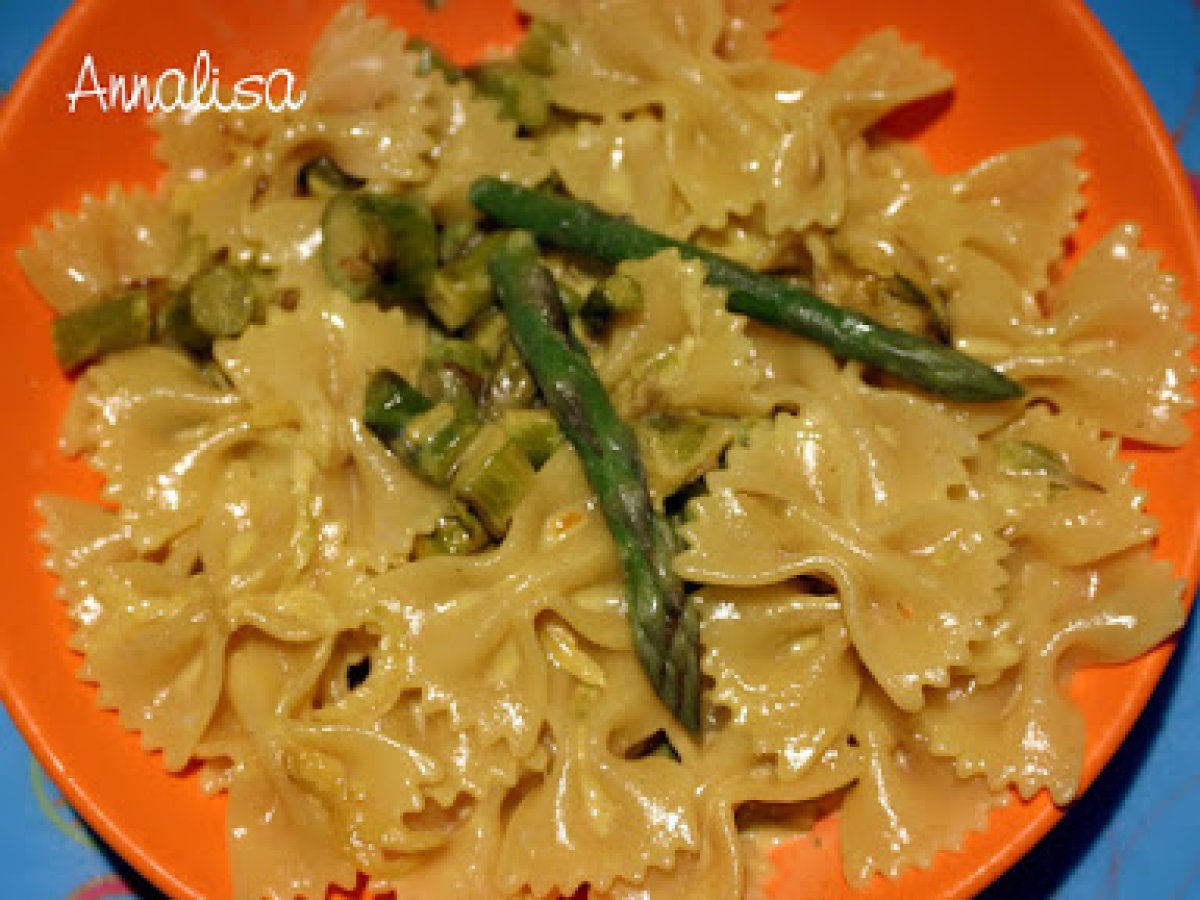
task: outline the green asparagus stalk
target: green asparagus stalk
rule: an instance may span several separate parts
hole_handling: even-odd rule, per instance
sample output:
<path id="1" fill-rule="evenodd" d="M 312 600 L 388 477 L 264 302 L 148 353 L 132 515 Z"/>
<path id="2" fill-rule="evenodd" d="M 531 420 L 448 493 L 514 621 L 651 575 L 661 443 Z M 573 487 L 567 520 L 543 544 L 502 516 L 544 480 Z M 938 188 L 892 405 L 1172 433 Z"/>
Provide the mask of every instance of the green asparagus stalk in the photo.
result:
<path id="1" fill-rule="evenodd" d="M 491 304 L 491 287 L 486 268 L 487 260 L 493 250 L 503 238 L 503 233 L 496 233 L 482 239 L 459 257 L 447 263 L 434 274 L 425 299 L 426 306 L 448 332 L 457 332 Z"/>
<path id="2" fill-rule="evenodd" d="M 529 234 L 515 233 L 491 257 L 489 268 L 498 299 L 509 321 L 512 339 L 532 372 L 546 402 L 578 454 L 613 536 L 624 573 L 627 607 L 634 649 L 658 696 L 682 724 L 693 733 L 700 730 L 699 626 L 694 606 L 686 604 L 681 583 L 672 570 L 674 546 L 668 525 L 653 511 L 634 433 L 618 416 L 585 352 L 571 337 L 553 276 L 539 263 L 536 246 Z"/>
<path id="3" fill-rule="evenodd" d="M 857 312 L 828 303 L 807 290 L 777 280 L 687 242 L 676 240 L 604 213 L 586 203 L 487 177 L 473 184 L 469 197 L 477 208 L 505 226 L 525 229 L 560 247 L 612 262 L 650 257 L 663 250 L 675 248 L 683 258 L 702 261 L 706 266 L 708 283 L 728 289 L 728 309 L 824 344 L 837 356 L 867 362 L 930 391 L 961 401 L 999 401 L 1021 396 L 1022 388 L 995 370 L 944 345 L 910 332 L 893 329 Z"/>

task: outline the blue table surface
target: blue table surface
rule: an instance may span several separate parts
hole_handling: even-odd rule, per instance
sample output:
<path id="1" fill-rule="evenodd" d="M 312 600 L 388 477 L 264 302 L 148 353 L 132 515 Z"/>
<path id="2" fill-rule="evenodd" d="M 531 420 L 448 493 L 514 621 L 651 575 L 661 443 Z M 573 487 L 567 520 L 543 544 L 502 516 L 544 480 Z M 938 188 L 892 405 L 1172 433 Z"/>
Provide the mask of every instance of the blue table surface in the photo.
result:
<path id="1" fill-rule="evenodd" d="M 1200 897 L 1200 752 L 1200 656 L 1192 624 L 1184 634 L 1165 676 L 1133 732 L 1090 790 L 1070 808 L 1063 822 L 1019 864 L 983 895 L 988 900 L 1031 898 L 1132 900 Z M 36 764 L 8 718 L 0 714 L 0 796 L 6 801 L 0 815 L 0 871 L 4 872 L 3 896 L 81 900 L 159 896 L 83 826 Z M 1142 79 L 1176 141 L 1200 201 L 1200 0 L 1090 0 L 1090 6 L 1110 31 Z M 37 3 L 0 0 L 0 90 L 11 86 L 34 48 L 67 6 L 67 0 L 43 0 Z"/>

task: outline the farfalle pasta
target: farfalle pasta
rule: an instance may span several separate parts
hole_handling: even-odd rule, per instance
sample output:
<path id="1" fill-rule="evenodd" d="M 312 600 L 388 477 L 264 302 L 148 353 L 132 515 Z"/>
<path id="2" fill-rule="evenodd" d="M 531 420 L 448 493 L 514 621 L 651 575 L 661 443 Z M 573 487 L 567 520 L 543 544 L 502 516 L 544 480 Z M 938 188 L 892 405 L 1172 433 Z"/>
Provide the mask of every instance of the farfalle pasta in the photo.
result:
<path id="1" fill-rule="evenodd" d="M 888 112 L 950 89 L 953 75 L 906 36 L 881 30 L 820 73 L 770 58 L 776 0 L 523 0 L 530 33 L 515 54 L 463 70 L 357 3 L 339 11 L 311 52 L 304 106 L 275 112 L 176 111 L 154 119 L 165 176 L 158 191 L 116 188 L 35 230 L 20 261 L 60 320 L 107 304 L 143 324 L 140 338 L 78 356 L 62 446 L 104 476 L 100 503 L 46 496 L 42 538 L 73 620 L 83 677 L 172 772 L 195 766 L 206 789 L 227 795 L 230 863 L 238 898 L 317 896 L 360 879 L 401 896 L 659 898 L 756 896 L 771 873 L 767 847 L 836 816 L 847 880 L 896 875 L 954 849 L 999 806 L 1044 791 L 1066 804 L 1078 788 L 1086 734 L 1065 682 L 1078 666 L 1128 661 L 1182 625 L 1181 582 L 1153 553 L 1157 530 L 1120 450 L 1122 439 L 1174 447 L 1188 440 L 1194 345 L 1176 283 L 1128 223 L 1061 266 L 1085 199 L 1073 138 L 1007 150 L 961 173 L 936 172 L 917 149 L 875 129 Z M 673 249 L 610 266 L 546 249 L 573 336 L 636 439 L 651 505 L 676 540 L 673 567 L 699 620 L 702 728 L 689 731 L 662 703 L 637 656 L 620 554 L 578 452 L 563 437 L 510 340 L 479 259 L 496 238 L 468 191 L 482 177 L 553 189 L 812 290 L 829 301 L 980 359 L 1023 386 L 1024 395 L 995 403 L 955 402 L 733 311 L 701 261 Z M 382 374 L 405 388 L 385 411 L 406 417 L 392 432 L 364 406 Z"/>

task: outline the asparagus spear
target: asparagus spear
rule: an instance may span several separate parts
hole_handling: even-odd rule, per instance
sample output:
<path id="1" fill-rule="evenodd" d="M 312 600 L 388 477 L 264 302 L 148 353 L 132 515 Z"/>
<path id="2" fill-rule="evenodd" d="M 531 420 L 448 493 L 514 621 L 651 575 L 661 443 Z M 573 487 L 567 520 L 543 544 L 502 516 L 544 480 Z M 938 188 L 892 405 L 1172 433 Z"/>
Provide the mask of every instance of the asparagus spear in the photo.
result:
<path id="1" fill-rule="evenodd" d="M 984 364 L 919 335 L 890 328 L 862 314 L 829 303 L 802 288 L 789 285 L 687 242 L 679 241 L 602 212 L 586 203 L 487 177 L 472 184 L 469 197 L 477 208 L 506 226 L 526 229 L 557 246 L 612 262 L 649 257 L 665 249 L 674 248 L 685 258 L 705 262 L 708 283 L 727 288 L 729 309 L 821 343 L 839 357 L 865 361 L 931 391 L 960 401 L 998 401 L 1021 396 L 1023 388 Z"/>
<path id="2" fill-rule="evenodd" d="M 512 339 L 531 370 L 545 400 L 577 452 L 612 533 L 622 565 L 634 649 L 656 692 L 679 721 L 693 733 L 700 730 L 699 626 L 694 606 L 685 603 L 682 586 L 672 569 L 673 543 L 668 525 L 652 508 L 636 440 L 630 428 L 619 418 L 585 352 L 572 340 L 553 276 L 539 263 L 536 246 L 528 234 L 518 232 L 511 235 L 490 259 L 489 269 L 498 299 L 508 319 Z"/>

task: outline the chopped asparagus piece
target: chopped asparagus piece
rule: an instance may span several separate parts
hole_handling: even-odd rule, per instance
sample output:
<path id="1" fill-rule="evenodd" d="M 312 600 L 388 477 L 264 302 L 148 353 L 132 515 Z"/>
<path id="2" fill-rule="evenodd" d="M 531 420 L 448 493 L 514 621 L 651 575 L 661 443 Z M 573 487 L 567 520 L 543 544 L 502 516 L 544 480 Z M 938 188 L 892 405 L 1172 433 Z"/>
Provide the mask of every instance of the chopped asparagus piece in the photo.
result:
<path id="1" fill-rule="evenodd" d="M 437 400 L 475 407 L 491 371 L 489 362 L 481 349 L 467 340 L 435 338 L 431 342 L 422 366 L 421 389 Z"/>
<path id="2" fill-rule="evenodd" d="M 475 223 L 468 219 L 455 219 L 445 224 L 442 229 L 439 242 L 439 258 L 443 264 L 449 263 L 463 255 L 480 240 L 481 236 Z"/>
<path id="3" fill-rule="evenodd" d="M 466 414 L 454 403 L 442 402 L 410 420 L 400 441 L 401 449 L 417 471 L 435 484 L 446 485 L 450 483 L 461 456 L 476 435 L 478 427 L 473 415 Z"/>
<path id="4" fill-rule="evenodd" d="M 1063 490 L 1074 487 L 1103 491 L 1102 486 L 1079 476 L 1071 470 L 1064 455 L 1042 444 L 1024 440 L 1000 440 L 995 445 L 998 465 L 1004 473 L 1014 475 L 1033 475 L 1045 477 L 1053 490 Z"/>
<path id="5" fill-rule="evenodd" d="M 372 375 L 366 389 L 364 421 L 368 428 L 385 444 L 389 446 L 402 437 L 409 422 L 415 417 L 430 410 L 433 405 L 429 400 L 415 389 L 401 376 L 392 370 L 382 369 Z"/>
<path id="6" fill-rule="evenodd" d="M 464 555 L 479 550 L 488 543 L 488 534 L 476 516 L 462 504 L 456 504 L 456 509 L 453 515 L 444 516 L 431 534 L 417 536 L 414 542 L 414 556 L 419 559 L 437 555 Z"/>
<path id="7" fill-rule="evenodd" d="M 532 464 L 524 452 L 509 436 L 505 429 L 497 423 L 488 423 L 470 444 L 462 456 L 453 478 L 453 486 L 457 494 L 469 503 L 490 534 L 499 539 L 506 532 L 514 510 L 532 485 L 535 475 Z"/>
<path id="8" fill-rule="evenodd" d="M 499 422 L 512 441 L 523 450 L 535 468 L 540 468 L 550 458 L 563 442 L 564 438 L 553 414 L 548 409 L 509 409 L 500 416 Z"/>
<path id="9" fill-rule="evenodd" d="M 212 336 L 199 328 L 193 318 L 189 296 L 186 290 L 173 292 L 158 305 L 155 317 L 155 328 L 158 339 L 166 343 L 199 353 L 206 351 L 211 347 Z"/>
<path id="10" fill-rule="evenodd" d="M 483 403 L 488 412 L 494 414 L 505 410 L 525 407 L 531 404 L 536 394 L 537 386 L 521 355 L 511 343 L 506 343 L 488 382 L 485 387 Z"/>
<path id="11" fill-rule="evenodd" d="M 685 485 L 694 481 L 716 466 L 722 452 L 735 438 L 735 428 L 730 422 L 698 415 L 659 414 L 643 419 L 634 426 L 643 456 L 650 488 L 657 502 L 661 504 Z"/>
<path id="12" fill-rule="evenodd" d="M 438 259 L 438 236 L 429 206 L 418 198 L 379 194 L 340 193 L 330 199 L 322 219 L 322 261 L 325 272 L 331 283 L 354 300 L 368 298 L 391 301 L 415 298 L 425 294 L 436 270 Z"/>
<path id="13" fill-rule="evenodd" d="M 259 303 L 258 292 L 253 280 L 244 270 L 228 265 L 214 265 L 196 274 L 186 287 L 191 321 L 198 330 L 211 338 L 234 337 L 240 335 L 253 320 L 257 312 Z"/>
<path id="14" fill-rule="evenodd" d="M 458 331 L 491 304 L 492 295 L 491 283 L 487 270 L 487 259 L 504 238 L 504 233 L 495 233 L 481 240 L 463 255 L 444 266 L 433 277 L 426 303 L 430 311 L 448 332 Z"/>
<path id="15" fill-rule="evenodd" d="M 153 320 L 149 292 L 144 288 L 138 288 L 57 318 L 52 325 L 52 338 L 56 356 L 61 367 L 67 371 L 71 371 L 108 353 L 131 347 L 149 340 L 153 332 Z"/>
<path id="16" fill-rule="evenodd" d="M 466 334 L 468 339 L 478 346 L 490 363 L 498 361 L 508 340 L 508 328 L 506 319 L 498 309 L 491 307 L 485 311 L 473 321 Z"/>
<path id="17" fill-rule="evenodd" d="M 640 284 L 634 278 L 622 273 L 615 273 L 596 284 L 588 294 L 579 313 L 588 331 L 594 335 L 603 333 L 615 315 L 640 310 L 644 302 Z"/>
<path id="18" fill-rule="evenodd" d="M 452 339 L 438 339 L 431 342 L 426 358 L 432 364 L 464 370 L 480 380 L 487 375 L 489 369 L 487 357 L 479 346 L 467 340 Z"/>

